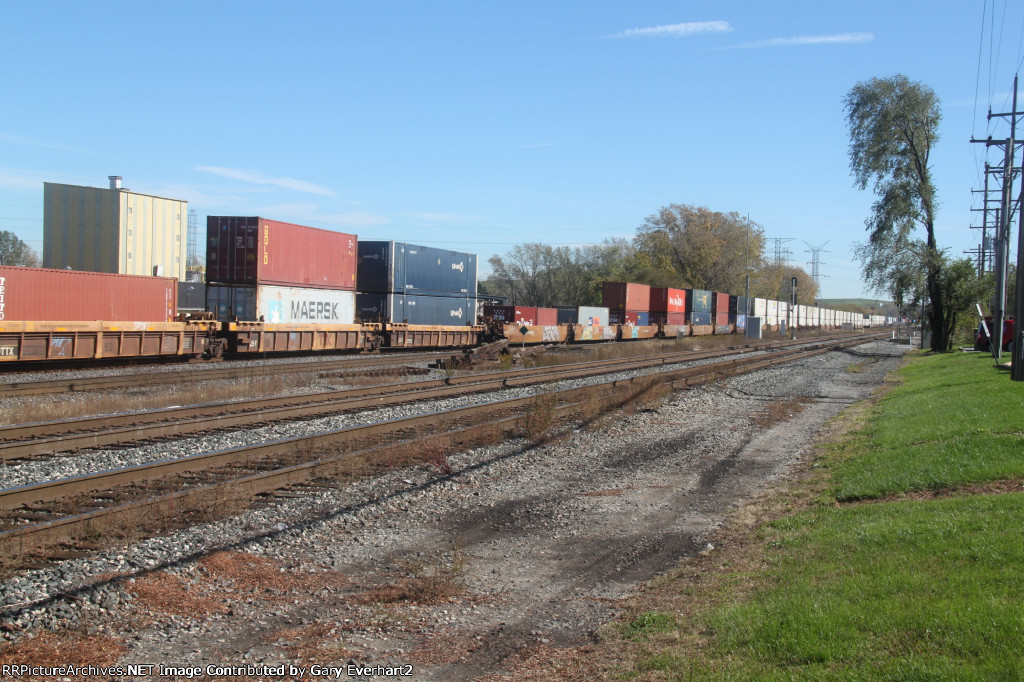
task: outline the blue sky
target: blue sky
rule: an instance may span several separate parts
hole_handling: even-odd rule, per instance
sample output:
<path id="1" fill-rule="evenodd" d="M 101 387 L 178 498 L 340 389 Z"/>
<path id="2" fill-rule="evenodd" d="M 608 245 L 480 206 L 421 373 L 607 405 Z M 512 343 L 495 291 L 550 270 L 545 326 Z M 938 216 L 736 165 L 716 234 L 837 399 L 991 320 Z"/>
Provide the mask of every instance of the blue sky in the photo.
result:
<path id="1" fill-rule="evenodd" d="M 580 244 L 633 235 L 645 217 L 673 202 L 747 214 L 773 237 L 788 238 L 793 261 L 809 269 L 807 244 L 827 244 L 821 268 L 823 297 L 867 296 L 849 246 L 865 237 L 864 222 L 874 197 L 853 187 L 842 98 L 856 82 L 900 73 L 931 86 L 942 100 L 943 124 L 932 162 L 939 195 L 938 240 L 955 255 L 978 244 L 980 231 L 970 230 L 985 151 L 969 138 L 1009 135 L 1004 124 L 986 122 L 987 106 L 1006 112 L 1014 73 L 1021 66 L 1024 5 L 1003 0 L 814 2 L 298 2 L 6 2 L 0 5 L 3 109 L 0 113 L 0 229 L 11 229 L 39 251 L 42 246 L 42 183 L 48 181 L 106 187 L 108 175 L 121 175 L 133 191 L 188 200 L 205 226 L 205 215 L 257 215 L 358 234 L 365 239 L 394 239 L 480 253 L 482 261 L 519 243 Z"/>

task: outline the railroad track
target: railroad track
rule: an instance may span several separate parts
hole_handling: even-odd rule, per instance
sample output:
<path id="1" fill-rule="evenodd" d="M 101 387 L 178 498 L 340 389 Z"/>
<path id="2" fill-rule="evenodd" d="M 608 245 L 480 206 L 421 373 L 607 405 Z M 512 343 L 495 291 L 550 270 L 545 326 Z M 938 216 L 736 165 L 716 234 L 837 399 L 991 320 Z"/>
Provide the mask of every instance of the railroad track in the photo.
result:
<path id="1" fill-rule="evenodd" d="M 0 398 L 84 391 L 104 390 L 201 382 L 218 380 L 243 379 L 266 376 L 270 372 L 281 375 L 309 372 L 327 373 L 373 365 L 378 366 L 401 365 L 413 362 L 447 360 L 454 354 L 450 351 L 412 354 L 363 355 L 331 360 L 322 359 L 304 362 L 265 364 L 261 363 L 247 364 L 243 366 L 198 368 L 194 365 L 182 365 L 179 371 L 137 373 L 125 375 L 109 375 L 0 383 Z"/>
<path id="2" fill-rule="evenodd" d="M 239 448 L 206 453 L 0 491 L 3 530 L 0 534 L 0 556 L 19 557 L 102 533 L 104 528 L 143 520 L 154 525 L 150 532 L 159 532 L 162 522 L 188 523 L 193 513 L 204 512 L 229 500 L 251 501 L 260 496 L 295 496 L 310 490 L 339 485 L 335 479 L 353 459 L 394 465 L 402 460 L 415 461 L 417 449 L 423 449 L 423 433 L 432 431 L 450 447 L 464 447 L 517 434 L 536 420 L 538 403 L 554 420 L 575 418 L 627 402 L 662 385 L 676 389 L 856 345 L 884 336 L 875 334 L 821 342 L 753 357 L 731 359 L 706 365 L 668 370 L 652 375 L 553 392 L 542 397 L 532 396 L 501 400 Z"/>
<path id="3" fill-rule="evenodd" d="M 772 342 L 753 346 L 706 351 L 685 351 L 632 358 L 576 363 L 544 368 L 489 372 L 375 386 L 350 388 L 329 392 L 187 406 L 11 426 L 0 428 L 0 461 L 49 457 L 59 453 L 177 437 L 204 432 L 228 430 L 268 423 L 312 418 L 431 399 L 445 398 L 501 389 L 631 370 L 788 347 L 791 342 Z"/>

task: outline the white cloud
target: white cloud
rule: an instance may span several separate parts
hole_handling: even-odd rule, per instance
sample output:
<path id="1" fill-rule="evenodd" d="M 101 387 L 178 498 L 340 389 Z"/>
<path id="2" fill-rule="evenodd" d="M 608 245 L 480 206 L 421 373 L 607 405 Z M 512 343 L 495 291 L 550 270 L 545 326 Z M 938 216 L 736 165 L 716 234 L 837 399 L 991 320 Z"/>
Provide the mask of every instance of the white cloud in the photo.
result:
<path id="1" fill-rule="evenodd" d="M 363 211 L 349 211 L 341 213 L 322 213 L 316 204 L 304 203 L 289 203 L 270 206 L 265 206 L 255 209 L 254 215 L 259 215 L 274 219 L 317 227 L 335 226 L 349 228 L 367 227 L 387 224 L 391 221 L 386 217 Z"/>
<path id="2" fill-rule="evenodd" d="M 450 213 L 410 213 L 409 215 L 418 220 L 426 221 L 429 223 L 470 223 L 481 221 L 481 216 Z"/>
<path id="3" fill-rule="evenodd" d="M 304 181 L 287 177 L 272 177 L 259 171 L 211 166 L 196 166 L 197 170 L 227 178 L 255 184 L 276 186 L 301 192 L 331 197 L 335 197 L 335 191 Z"/>
<path id="4" fill-rule="evenodd" d="M 618 34 L 612 37 L 623 38 L 646 37 L 660 37 L 664 36 L 675 37 L 687 37 L 703 33 L 725 33 L 733 30 L 728 22 L 720 21 L 691 22 L 651 27 L 630 29 Z"/>
<path id="5" fill-rule="evenodd" d="M 785 38 L 773 38 L 730 46 L 731 49 L 743 49 L 773 47 L 784 47 L 829 44 L 854 44 L 871 42 L 874 38 L 872 33 L 845 33 L 839 34 L 816 36 L 801 36 Z"/>
<path id="6" fill-rule="evenodd" d="M 85 154 L 90 153 L 86 150 L 28 137 L 0 132 L 0 141 L 42 148 L 65 152 Z"/>

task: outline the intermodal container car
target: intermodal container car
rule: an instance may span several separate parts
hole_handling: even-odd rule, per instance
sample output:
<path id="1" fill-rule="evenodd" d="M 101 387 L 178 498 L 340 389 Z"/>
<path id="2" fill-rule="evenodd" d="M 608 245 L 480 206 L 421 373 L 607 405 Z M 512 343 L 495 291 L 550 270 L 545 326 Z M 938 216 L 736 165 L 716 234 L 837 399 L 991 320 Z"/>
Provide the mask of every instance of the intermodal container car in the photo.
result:
<path id="1" fill-rule="evenodd" d="M 461 297 L 475 297 L 477 290 L 477 255 L 393 241 L 360 241 L 358 247 L 358 268 L 357 281 L 358 291 L 362 293 L 402 293 L 406 294 Z"/>
<path id="2" fill-rule="evenodd" d="M 413 325 L 450 326 L 470 326 L 475 323 L 474 314 L 475 305 L 474 299 L 467 297 L 412 295 L 396 293 L 358 293 L 356 297 L 356 315 L 361 322 L 404 323 Z"/>
<path id="3" fill-rule="evenodd" d="M 288 287 L 271 285 L 249 286 L 210 284 L 207 288 L 207 310 L 214 313 L 217 320 L 262 321 L 269 323 L 290 323 L 353 324 L 355 313 L 355 292 L 338 289 L 329 289 L 306 287 Z"/>
<path id="4" fill-rule="evenodd" d="M 209 216 L 207 220 L 207 282 L 256 286 L 265 284 L 349 290 L 356 290 L 356 235 L 337 232 L 255 217 Z"/>
<path id="5" fill-rule="evenodd" d="M 172 320 L 177 312 L 177 280 L 173 278 L 144 276 L 11 266 L 0 266 L 0 321 L 115 321 L 166 322 Z"/>
<path id="6" fill-rule="evenodd" d="M 603 282 L 602 305 L 612 310 L 645 311 L 649 310 L 651 286 L 643 284 L 618 282 Z"/>
<path id="7" fill-rule="evenodd" d="M 681 289 L 652 287 L 650 290 L 649 309 L 652 312 L 685 313 L 687 309 L 686 306 L 686 291 Z"/>

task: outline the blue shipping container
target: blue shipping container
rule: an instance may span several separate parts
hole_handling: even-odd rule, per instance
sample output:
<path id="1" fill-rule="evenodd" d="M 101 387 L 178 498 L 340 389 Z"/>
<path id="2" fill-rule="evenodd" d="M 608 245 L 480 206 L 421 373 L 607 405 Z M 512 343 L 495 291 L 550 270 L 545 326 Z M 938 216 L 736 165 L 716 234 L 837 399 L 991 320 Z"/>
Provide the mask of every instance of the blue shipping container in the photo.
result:
<path id="1" fill-rule="evenodd" d="M 475 297 L 477 290 L 477 255 L 392 241 L 359 241 L 356 289 L 362 293 L 400 293 L 422 295 L 459 296 Z"/>
<path id="2" fill-rule="evenodd" d="M 356 317 L 363 322 L 381 322 L 404 323 L 415 325 L 448 326 L 469 326 L 475 324 L 475 299 L 465 297 L 443 296 L 428 296 L 376 293 L 358 293 L 356 297 Z"/>
<path id="3" fill-rule="evenodd" d="M 695 311 L 691 313 L 691 324 L 695 326 L 700 325 L 712 325 L 712 317 L 710 311 Z"/>

